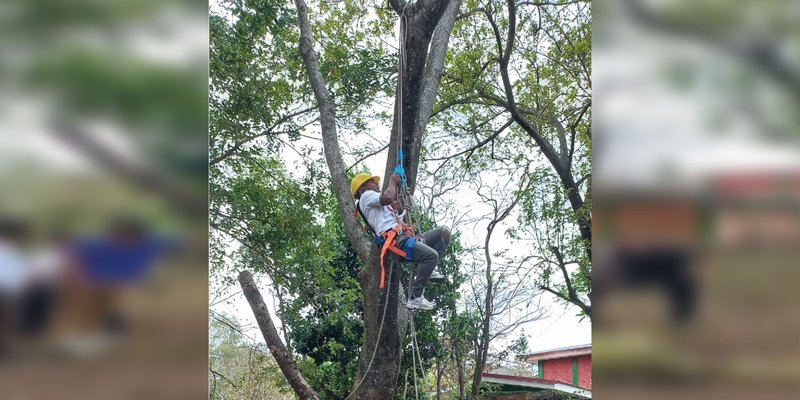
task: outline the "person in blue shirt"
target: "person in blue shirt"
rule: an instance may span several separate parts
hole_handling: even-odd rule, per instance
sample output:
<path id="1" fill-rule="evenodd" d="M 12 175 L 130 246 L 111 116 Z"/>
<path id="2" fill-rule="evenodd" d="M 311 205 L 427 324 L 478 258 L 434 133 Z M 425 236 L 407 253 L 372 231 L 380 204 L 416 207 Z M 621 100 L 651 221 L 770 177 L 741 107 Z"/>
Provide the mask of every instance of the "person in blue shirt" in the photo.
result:
<path id="1" fill-rule="evenodd" d="M 176 247 L 176 241 L 151 234 L 142 222 L 131 218 L 119 218 L 113 222 L 104 234 L 79 240 L 71 246 L 71 257 L 79 284 L 87 294 L 87 300 L 84 305 L 90 325 L 100 322 L 110 333 L 122 333 L 127 325 L 120 309 L 121 298 L 124 292 L 133 287 L 140 285 L 149 275 L 154 266 L 167 252 Z"/>

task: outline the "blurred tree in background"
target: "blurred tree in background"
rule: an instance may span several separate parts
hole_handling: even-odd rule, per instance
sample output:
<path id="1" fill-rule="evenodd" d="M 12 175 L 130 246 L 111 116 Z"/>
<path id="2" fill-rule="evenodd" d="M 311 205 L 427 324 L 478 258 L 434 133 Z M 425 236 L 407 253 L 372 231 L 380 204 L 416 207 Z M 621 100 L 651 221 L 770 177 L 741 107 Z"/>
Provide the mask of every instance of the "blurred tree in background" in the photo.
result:
<path id="1" fill-rule="evenodd" d="M 205 210 L 207 113 L 205 40 L 195 35 L 205 29 L 205 9 L 195 2 L 177 1 L 69 1 L 47 0 L 29 2 L 12 0 L 4 3 L 0 43 L 4 56 L 0 64 L 2 90 L 0 100 L 8 112 L 17 113 L 28 110 L 22 127 L 31 141 L 36 140 L 37 154 L 58 167 L 58 157 L 49 157 L 52 153 L 77 154 L 90 162 L 95 169 L 160 198 L 175 211 L 201 218 Z M 10 127 L 2 130 L 4 137 L 26 134 Z"/>

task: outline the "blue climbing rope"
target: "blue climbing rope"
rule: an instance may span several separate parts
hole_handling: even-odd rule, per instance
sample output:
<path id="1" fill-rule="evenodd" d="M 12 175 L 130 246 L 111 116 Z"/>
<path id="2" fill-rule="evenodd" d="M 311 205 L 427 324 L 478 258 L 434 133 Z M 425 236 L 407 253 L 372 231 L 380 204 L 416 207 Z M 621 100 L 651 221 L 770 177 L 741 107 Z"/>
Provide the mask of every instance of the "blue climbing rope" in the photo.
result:
<path id="1" fill-rule="evenodd" d="M 397 164 L 395 168 L 394 173 L 398 174 L 401 178 L 401 184 L 403 189 L 407 188 L 406 181 L 406 177 L 404 169 L 402 162 L 404 157 L 402 147 L 402 143 L 400 143 L 400 148 L 398 149 L 398 153 Z"/>

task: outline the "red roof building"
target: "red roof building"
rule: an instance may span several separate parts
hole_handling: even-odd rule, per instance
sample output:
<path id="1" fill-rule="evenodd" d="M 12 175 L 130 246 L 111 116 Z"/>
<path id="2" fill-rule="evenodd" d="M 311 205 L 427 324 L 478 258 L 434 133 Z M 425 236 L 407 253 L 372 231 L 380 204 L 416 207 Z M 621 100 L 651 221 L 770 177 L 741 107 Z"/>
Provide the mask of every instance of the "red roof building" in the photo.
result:
<path id="1" fill-rule="evenodd" d="M 524 355 L 524 360 L 537 365 L 538 378 L 557 382 L 585 389 L 591 390 L 592 386 L 591 349 L 591 345 L 581 345 L 556 349 Z"/>
<path id="2" fill-rule="evenodd" d="M 494 373 L 484 373 L 481 380 L 486 386 L 481 398 L 489 400 L 543 400 L 592 399 L 591 345 L 579 345 L 534 353 L 519 357 L 522 361 L 536 365 L 537 377 L 516 376 Z"/>
<path id="3" fill-rule="evenodd" d="M 496 390 L 485 393 L 482 398 L 489 400 L 568 400 L 591 399 L 591 391 L 587 389 L 578 387 L 553 380 L 537 378 L 533 378 L 489 373 L 483 373 L 482 378 L 483 383 L 497 386 Z"/>

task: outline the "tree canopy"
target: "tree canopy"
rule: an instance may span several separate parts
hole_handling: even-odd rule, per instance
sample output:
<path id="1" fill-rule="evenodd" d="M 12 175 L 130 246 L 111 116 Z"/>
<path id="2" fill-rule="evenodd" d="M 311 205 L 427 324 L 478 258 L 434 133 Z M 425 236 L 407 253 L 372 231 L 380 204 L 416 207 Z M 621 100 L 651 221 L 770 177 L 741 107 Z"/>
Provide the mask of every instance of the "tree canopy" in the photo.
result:
<path id="1" fill-rule="evenodd" d="M 454 382 L 461 390 L 470 385 L 464 369 L 468 363 L 479 372 L 503 353 L 494 342 L 519 337 L 518 325 L 497 323 L 510 312 L 528 309 L 530 315 L 539 315 L 539 293 L 545 289 L 590 317 L 591 230 L 589 161 L 591 156 L 590 48 L 589 3 L 579 2 L 560 4 L 520 4 L 490 1 L 450 3 L 450 9 L 439 9 L 430 2 L 377 4 L 363 1 L 296 3 L 296 10 L 279 1 L 223 1 L 211 11 L 211 170 L 212 270 L 221 288 L 234 282 L 235 270 L 248 269 L 268 278 L 285 344 L 319 398 L 343 398 L 361 377 L 376 342 L 389 347 L 385 331 L 377 338 L 377 311 L 389 300 L 398 307 L 389 314 L 394 321 L 398 365 L 389 392 L 398 397 L 406 394 L 415 375 L 426 386 L 441 390 L 444 381 Z M 395 161 L 398 146 L 413 155 L 404 163 L 411 175 L 420 231 L 442 223 L 471 232 L 468 239 L 457 233 L 441 267 L 449 282 L 428 287 L 425 294 L 439 305 L 435 312 L 412 314 L 426 377 L 414 368 L 400 294 L 384 295 L 374 284 L 375 256 L 354 215 L 348 181 L 371 158 L 387 153 L 387 171 Z M 398 78 L 398 37 L 395 29 L 404 15 L 409 16 L 407 44 L 410 56 L 409 71 L 419 68 L 420 87 Z M 413 271 L 399 269 L 389 279 L 405 285 Z M 444 25 L 425 26 L 426 16 L 441 13 Z M 496 228 L 482 235 L 474 230 L 488 225 Z M 397 134 L 399 123 L 408 136 L 401 142 Z M 475 306 L 489 298 L 488 306 Z M 516 324 L 531 320 L 521 316 Z"/>

